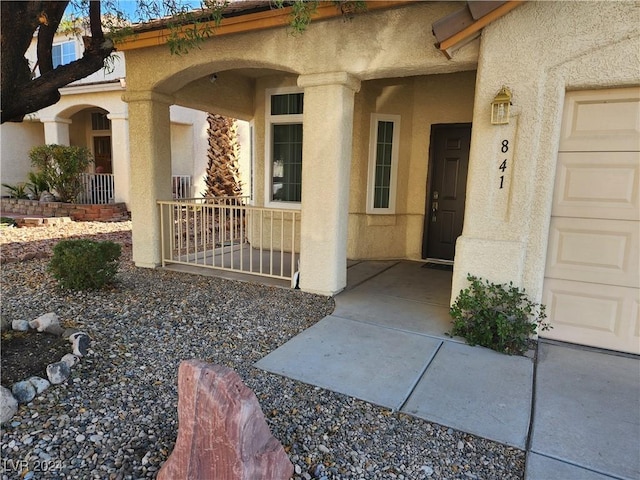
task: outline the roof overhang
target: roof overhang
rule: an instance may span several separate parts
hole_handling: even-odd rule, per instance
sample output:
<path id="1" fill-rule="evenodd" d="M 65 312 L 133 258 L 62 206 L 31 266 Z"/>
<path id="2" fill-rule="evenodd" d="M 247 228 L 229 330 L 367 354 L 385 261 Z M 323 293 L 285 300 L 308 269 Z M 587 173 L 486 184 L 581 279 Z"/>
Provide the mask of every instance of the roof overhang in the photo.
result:
<path id="1" fill-rule="evenodd" d="M 437 41 L 436 46 L 447 58 L 451 59 L 455 51 L 480 36 L 482 28 L 506 14 L 524 2 L 526 0 L 511 0 L 509 1 L 468 1 L 465 7 L 433 23 L 432 29 Z"/>
<path id="2" fill-rule="evenodd" d="M 212 28 L 215 36 L 219 36 L 237 33 L 261 30 L 289 25 L 291 20 L 292 7 L 286 7 L 257 11 L 257 8 L 242 10 L 237 9 L 223 12 L 223 19 L 217 27 L 214 21 L 204 22 L 198 27 L 203 30 Z M 133 34 L 117 42 L 116 46 L 119 51 L 124 51 L 151 47 L 165 44 L 171 32 L 167 25 L 170 19 L 163 19 L 135 26 Z M 340 8 L 334 2 L 322 1 L 317 7 L 316 11 L 312 17 L 313 21 L 338 17 L 342 15 Z M 377 10 L 393 8 L 413 3 L 416 0 L 381 0 L 373 2 L 367 2 L 367 12 Z M 264 6 L 266 2 L 258 2 Z M 245 2 L 237 2 L 236 5 L 241 4 Z M 246 2 L 248 4 L 257 2 Z"/>

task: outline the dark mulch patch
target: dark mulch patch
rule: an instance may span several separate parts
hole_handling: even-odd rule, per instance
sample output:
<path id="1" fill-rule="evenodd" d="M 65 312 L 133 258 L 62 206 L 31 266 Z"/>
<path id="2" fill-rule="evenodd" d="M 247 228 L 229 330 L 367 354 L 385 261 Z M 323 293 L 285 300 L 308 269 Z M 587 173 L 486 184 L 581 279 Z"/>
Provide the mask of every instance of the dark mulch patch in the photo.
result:
<path id="1" fill-rule="evenodd" d="M 24 332 L 9 330 L 1 333 L 1 356 L 2 370 L 0 383 L 9 389 L 13 383 L 35 376 L 47 378 L 46 369 L 47 365 L 59 361 L 66 354 L 71 352 L 71 345 L 68 340 L 56 335 L 38 332 L 31 330 Z"/>

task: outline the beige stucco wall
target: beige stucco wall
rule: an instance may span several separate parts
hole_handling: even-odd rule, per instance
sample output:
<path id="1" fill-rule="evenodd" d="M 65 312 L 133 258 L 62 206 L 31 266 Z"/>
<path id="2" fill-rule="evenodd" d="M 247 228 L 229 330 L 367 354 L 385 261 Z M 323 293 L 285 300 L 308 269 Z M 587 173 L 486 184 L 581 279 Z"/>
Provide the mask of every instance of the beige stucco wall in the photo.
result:
<path id="1" fill-rule="evenodd" d="M 0 183 L 5 183 L 10 185 L 14 185 L 27 181 L 27 175 L 32 169 L 28 153 L 32 146 L 44 143 L 44 129 L 42 124 L 38 121 L 25 120 L 23 123 L 14 123 L 8 122 L 0 126 Z M 1 189 L 2 195 L 7 195 L 8 191 L 3 186 Z"/>
<path id="2" fill-rule="evenodd" d="M 433 45 L 434 40 L 430 26 L 432 22 L 459 8 L 459 2 L 417 2 L 412 6 L 358 14 L 349 23 L 340 18 L 313 23 L 303 35 L 292 37 L 285 28 L 269 29 L 241 34 L 213 37 L 191 54 L 178 56 L 170 54 L 168 47 L 164 45 L 126 52 L 128 89 L 132 91 L 152 90 L 173 96 L 183 104 L 193 101 L 201 104 L 216 103 L 227 105 L 235 117 L 251 116 L 253 109 L 245 92 L 251 92 L 251 82 L 243 68 L 256 68 L 300 74 L 346 71 L 363 80 L 378 78 L 473 70 L 476 64 L 477 42 L 464 47 L 453 60 L 447 60 Z M 208 76 L 215 73 L 219 76 L 213 85 Z M 233 102 L 225 100 L 231 95 Z"/>
<path id="3" fill-rule="evenodd" d="M 640 5 L 636 2 L 527 2 L 483 30 L 478 69 L 464 232 L 457 244 L 453 286 L 454 296 L 464 285 L 467 271 L 499 282 L 513 281 L 539 300 L 541 296 L 561 118 L 565 91 L 640 84 Z M 514 118 L 508 126 L 491 126 L 489 105 L 502 85 L 510 87 L 513 93 Z M 504 190 L 498 189 L 500 156 L 499 148 L 503 139 L 508 139 L 513 150 Z"/>

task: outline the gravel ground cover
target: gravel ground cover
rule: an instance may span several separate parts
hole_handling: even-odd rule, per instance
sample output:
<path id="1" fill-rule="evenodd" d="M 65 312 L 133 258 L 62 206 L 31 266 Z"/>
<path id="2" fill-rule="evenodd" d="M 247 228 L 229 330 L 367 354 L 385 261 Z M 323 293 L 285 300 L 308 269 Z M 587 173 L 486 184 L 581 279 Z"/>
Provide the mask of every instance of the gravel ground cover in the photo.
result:
<path id="1" fill-rule="evenodd" d="M 172 450 L 177 434 L 177 369 L 181 359 L 196 358 L 234 368 L 257 396 L 273 434 L 281 441 L 295 466 L 295 479 L 522 479 L 525 452 L 506 446 L 256 369 L 252 364 L 332 311 L 334 300 L 297 291 L 158 270 L 138 269 L 130 261 L 130 223 L 116 224 L 74 223 L 56 227 L 0 230 L 0 248 L 6 261 L 2 264 L 2 315 L 5 321 L 34 318 L 46 312 L 56 312 L 67 326 L 81 327 L 92 336 L 92 353 L 73 369 L 68 383 L 49 388 L 31 403 L 21 407 L 12 421 L 1 430 L 2 479 L 23 478 L 15 468 L 25 462 L 47 472 L 35 472 L 32 478 L 115 479 L 154 478 Z M 47 257 L 18 261 L 23 252 L 47 252 L 59 238 L 87 235 L 121 242 L 125 246 L 117 284 L 100 292 L 79 293 L 62 291 L 46 271 Z"/>

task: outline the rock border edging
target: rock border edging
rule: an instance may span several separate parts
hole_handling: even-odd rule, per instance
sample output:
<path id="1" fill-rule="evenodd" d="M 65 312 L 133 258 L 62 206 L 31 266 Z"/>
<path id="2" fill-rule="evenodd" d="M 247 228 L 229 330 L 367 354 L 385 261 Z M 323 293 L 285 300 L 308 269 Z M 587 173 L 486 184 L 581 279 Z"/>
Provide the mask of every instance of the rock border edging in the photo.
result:
<path id="1" fill-rule="evenodd" d="M 64 355 L 60 361 L 49 364 L 46 369 L 48 379 L 36 376 L 32 376 L 24 380 L 14 383 L 10 389 L 0 385 L 0 424 L 4 424 L 10 421 L 17 412 L 20 404 L 28 404 L 37 396 L 53 385 L 64 383 L 69 377 L 71 373 L 71 368 L 79 363 L 81 358 L 89 353 L 90 338 L 88 334 L 73 328 L 65 329 L 60 325 L 58 316 L 51 311 L 31 321 L 21 320 L 13 320 L 12 329 L 18 331 L 27 331 L 31 329 L 67 338 L 72 345 L 72 352 Z"/>

